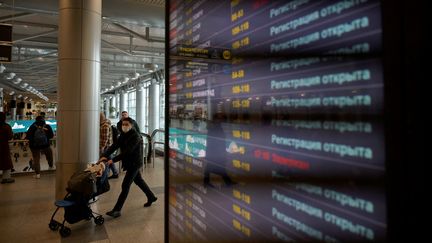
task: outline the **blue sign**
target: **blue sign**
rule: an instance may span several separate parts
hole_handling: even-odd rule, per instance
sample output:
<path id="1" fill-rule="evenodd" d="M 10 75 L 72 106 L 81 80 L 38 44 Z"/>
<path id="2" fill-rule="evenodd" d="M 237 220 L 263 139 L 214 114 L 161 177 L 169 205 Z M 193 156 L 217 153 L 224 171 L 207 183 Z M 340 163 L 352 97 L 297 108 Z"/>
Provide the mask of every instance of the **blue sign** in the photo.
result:
<path id="1" fill-rule="evenodd" d="M 7 123 L 12 127 L 13 134 L 14 133 L 18 133 L 27 132 L 27 131 L 31 125 L 36 121 L 34 120 L 12 120 Z M 45 121 L 47 125 L 50 125 L 53 130 L 53 132 L 55 132 L 57 127 L 57 121 L 55 120 L 47 120 Z"/>

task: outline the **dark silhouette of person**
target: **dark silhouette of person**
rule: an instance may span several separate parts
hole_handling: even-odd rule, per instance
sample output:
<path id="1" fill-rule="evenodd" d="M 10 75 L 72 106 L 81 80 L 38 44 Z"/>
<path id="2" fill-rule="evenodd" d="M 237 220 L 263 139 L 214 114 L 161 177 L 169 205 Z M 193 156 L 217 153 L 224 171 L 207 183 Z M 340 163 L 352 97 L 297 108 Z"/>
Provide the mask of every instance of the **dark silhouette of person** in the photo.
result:
<path id="1" fill-rule="evenodd" d="M 209 120 L 207 124 L 207 135 L 206 160 L 206 165 L 204 171 L 204 186 L 209 187 L 214 187 L 214 185 L 210 183 L 210 173 L 216 174 L 221 176 L 224 182 L 228 186 L 235 184 L 231 179 L 227 173 L 226 170 L 227 157 L 226 156 L 226 141 L 224 133 L 222 127 L 221 122 L 224 121 L 224 114 L 219 112 L 215 114 L 213 120 Z"/>
<path id="2" fill-rule="evenodd" d="M 13 134 L 11 126 L 7 123 L 6 122 L 6 117 L 5 113 L 1 112 L 0 113 L 0 170 L 2 170 L 2 178 L 1 182 L 2 184 L 15 182 L 15 179 L 11 178 L 11 170 L 13 169 L 13 165 L 10 153 L 9 141 L 13 138 Z"/>

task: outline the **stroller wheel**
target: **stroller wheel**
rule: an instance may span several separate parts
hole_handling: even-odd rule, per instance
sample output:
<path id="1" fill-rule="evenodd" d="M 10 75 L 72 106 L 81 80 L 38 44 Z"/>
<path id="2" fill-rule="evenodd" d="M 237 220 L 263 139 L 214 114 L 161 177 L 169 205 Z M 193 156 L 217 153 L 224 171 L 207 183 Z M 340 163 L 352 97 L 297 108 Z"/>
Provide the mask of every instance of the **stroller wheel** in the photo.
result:
<path id="1" fill-rule="evenodd" d="M 102 225 L 104 222 L 104 218 L 101 216 L 97 216 L 94 220 L 95 224 L 100 225 Z"/>
<path id="2" fill-rule="evenodd" d="M 49 224 L 49 228 L 54 231 L 58 230 L 59 226 L 59 223 L 57 221 L 53 220 L 51 220 Z"/>
<path id="3" fill-rule="evenodd" d="M 71 229 L 67 227 L 63 226 L 65 227 L 61 227 L 59 231 L 60 235 L 62 236 L 60 237 L 68 237 L 71 233 Z"/>

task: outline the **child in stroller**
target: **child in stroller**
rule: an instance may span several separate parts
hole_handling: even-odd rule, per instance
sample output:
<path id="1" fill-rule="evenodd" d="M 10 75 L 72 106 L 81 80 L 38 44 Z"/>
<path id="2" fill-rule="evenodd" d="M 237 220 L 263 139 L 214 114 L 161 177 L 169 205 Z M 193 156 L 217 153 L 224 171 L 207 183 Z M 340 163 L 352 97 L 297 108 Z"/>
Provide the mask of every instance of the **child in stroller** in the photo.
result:
<path id="1" fill-rule="evenodd" d="M 65 222 L 72 224 L 76 223 L 84 219 L 89 220 L 93 218 L 96 225 L 101 225 L 105 222 L 103 216 L 91 210 L 89 201 L 99 195 L 108 191 L 109 191 L 110 187 L 108 180 L 108 173 L 109 169 L 103 162 L 105 161 L 98 161 L 96 164 L 89 166 L 86 170 L 77 172 L 73 174 L 68 182 L 68 187 L 66 188 L 67 194 L 63 200 L 57 200 L 55 204 L 57 208 L 54 212 L 49 223 L 49 228 L 54 231 L 59 230 L 59 232 L 62 237 L 68 237 L 71 233 L 71 229 L 65 226 Z M 63 222 L 56 221 L 54 218 L 57 212 L 60 208 L 64 208 L 64 217 Z"/>

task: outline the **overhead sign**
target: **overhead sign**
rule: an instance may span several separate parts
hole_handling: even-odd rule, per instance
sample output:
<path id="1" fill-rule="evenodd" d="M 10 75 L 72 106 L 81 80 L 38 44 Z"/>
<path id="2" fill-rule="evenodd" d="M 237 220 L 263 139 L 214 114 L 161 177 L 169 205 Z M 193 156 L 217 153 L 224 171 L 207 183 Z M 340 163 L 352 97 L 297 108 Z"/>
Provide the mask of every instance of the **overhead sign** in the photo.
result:
<path id="1" fill-rule="evenodd" d="M 2 24 L 0 24 L 0 62 L 11 62 L 12 60 L 11 56 L 12 50 L 12 25 Z"/>

